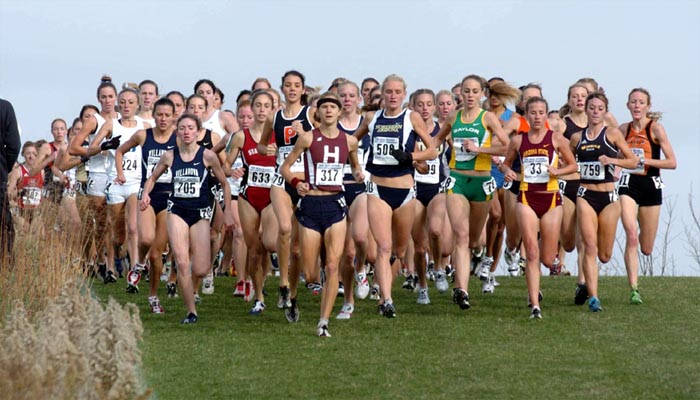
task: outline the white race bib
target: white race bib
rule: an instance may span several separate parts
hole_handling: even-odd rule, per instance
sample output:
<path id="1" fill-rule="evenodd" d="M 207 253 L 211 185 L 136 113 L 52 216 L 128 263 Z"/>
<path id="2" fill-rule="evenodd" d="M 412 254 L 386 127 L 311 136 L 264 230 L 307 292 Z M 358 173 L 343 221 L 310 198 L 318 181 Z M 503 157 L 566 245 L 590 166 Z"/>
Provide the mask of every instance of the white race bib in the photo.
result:
<path id="1" fill-rule="evenodd" d="M 283 146 L 278 148 L 278 153 L 277 164 L 282 165 L 291 152 L 294 146 Z M 294 162 L 290 168 L 290 171 L 293 173 L 304 172 L 304 166 L 301 154 Z"/>
<path id="2" fill-rule="evenodd" d="M 600 161 L 592 161 L 590 162 L 579 162 L 580 172 L 581 179 L 588 180 L 596 180 L 601 181 L 605 179 L 605 168 Z"/>
<path id="3" fill-rule="evenodd" d="M 415 176 L 416 183 L 417 182 L 428 184 L 439 184 L 439 178 L 440 172 L 439 170 L 440 166 L 440 162 L 439 157 L 432 160 L 425 161 L 428 167 L 428 171 L 425 175 L 416 171 Z"/>
<path id="4" fill-rule="evenodd" d="M 492 177 L 491 179 L 483 183 L 482 186 L 484 192 L 487 196 L 491 194 L 497 189 L 497 185 L 495 179 Z"/>
<path id="5" fill-rule="evenodd" d="M 638 165 L 636 168 L 632 169 L 626 169 L 624 170 L 630 173 L 639 175 L 643 175 L 645 171 L 645 167 L 643 165 L 641 166 Z M 644 158 L 644 149 L 638 148 L 631 148 L 631 150 L 636 157 L 640 158 Z"/>
<path id="6" fill-rule="evenodd" d="M 363 168 L 364 168 L 364 150 L 358 147 L 357 152 L 358 161 Z M 353 174 L 352 173 L 352 168 L 348 161 L 348 163 L 344 165 L 344 168 L 343 173 L 349 175 Z"/>
<path id="7" fill-rule="evenodd" d="M 270 188 L 272 184 L 273 178 L 275 174 L 275 170 L 274 167 L 267 167 L 254 165 L 250 165 L 248 169 L 248 177 L 247 184 L 249 187 L 253 187 Z"/>
<path id="8" fill-rule="evenodd" d="M 158 162 L 161 157 L 156 157 L 150 156 L 152 157 L 148 157 L 147 162 L 146 170 L 147 174 L 146 178 L 148 179 L 153 173 Z M 172 174 L 170 168 L 166 168 L 163 174 L 158 178 L 157 183 L 170 183 L 172 180 Z"/>
<path id="9" fill-rule="evenodd" d="M 174 189 L 173 193 L 174 197 L 181 198 L 200 198 L 200 183 L 198 177 L 175 177 L 173 181 L 174 185 Z"/>
<path id="10" fill-rule="evenodd" d="M 25 207 L 35 207 L 40 205 L 42 196 L 42 189 L 34 187 L 25 187 L 23 190 L 23 194 L 22 199 Z"/>
<path id="11" fill-rule="evenodd" d="M 630 176 L 628 172 L 624 171 L 623 171 L 621 175 L 619 180 L 618 187 L 629 187 L 629 182 Z"/>
<path id="12" fill-rule="evenodd" d="M 372 142 L 373 146 L 373 162 L 377 165 L 398 165 L 398 161 L 391 155 L 392 151 L 399 149 L 399 139 L 392 137 L 374 137 Z"/>
<path id="13" fill-rule="evenodd" d="M 337 163 L 318 163 L 316 166 L 316 174 L 315 185 L 320 186 L 341 186 L 342 184 L 344 174 L 343 173 L 343 164 Z"/>
<path id="14" fill-rule="evenodd" d="M 545 156 L 531 156 L 523 158 L 522 162 L 523 180 L 524 182 L 533 184 L 540 183 L 546 183 L 549 181 L 550 177 L 548 169 L 549 163 L 549 158 Z"/>
<path id="15" fill-rule="evenodd" d="M 464 162 L 473 160 L 479 153 L 468 152 L 464 150 L 466 142 L 471 142 L 478 146 L 479 144 L 478 138 L 474 137 L 467 138 L 454 138 L 453 140 L 455 151 L 455 160 L 459 162 Z"/>

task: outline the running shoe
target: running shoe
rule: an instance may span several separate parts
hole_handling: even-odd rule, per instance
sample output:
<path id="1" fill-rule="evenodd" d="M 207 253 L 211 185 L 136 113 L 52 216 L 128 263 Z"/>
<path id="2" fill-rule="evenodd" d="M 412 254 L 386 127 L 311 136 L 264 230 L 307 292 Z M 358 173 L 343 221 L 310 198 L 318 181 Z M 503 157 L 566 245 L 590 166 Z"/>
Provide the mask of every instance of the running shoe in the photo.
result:
<path id="1" fill-rule="evenodd" d="M 202 300 L 199 294 L 195 293 L 194 296 L 194 300 L 195 304 L 200 304 Z"/>
<path id="2" fill-rule="evenodd" d="M 585 283 L 578 283 L 576 288 L 575 291 L 574 303 L 577 305 L 583 305 L 589 297 L 587 287 Z"/>
<path id="3" fill-rule="evenodd" d="M 448 277 L 453 277 L 454 275 L 455 270 L 454 269 L 451 265 L 452 264 L 447 264 L 445 268 L 445 272 Z"/>
<path id="4" fill-rule="evenodd" d="M 561 275 L 566 276 L 571 276 L 571 272 L 567 269 L 565 265 L 561 264 Z"/>
<path id="5" fill-rule="evenodd" d="M 383 315 L 387 318 L 395 318 L 396 316 L 396 310 L 392 302 L 388 302 L 384 304 Z"/>
<path id="6" fill-rule="evenodd" d="M 473 248 L 471 251 L 472 256 L 471 259 L 471 274 L 476 276 L 478 267 L 481 263 L 482 259 L 485 254 L 484 249 L 485 248 L 481 247 L 478 252 L 475 252 Z"/>
<path id="7" fill-rule="evenodd" d="M 262 313 L 265 309 L 265 304 L 259 300 L 256 299 L 252 308 L 250 309 L 249 314 L 252 315 L 258 316 L 262 314 Z"/>
<path id="8" fill-rule="evenodd" d="M 428 262 L 426 275 L 428 280 L 433 281 L 435 280 L 435 273 L 434 266 L 435 264 L 433 260 L 431 260 Z"/>
<path id="9" fill-rule="evenodd" d="M 369 295 L 370 289 L 366 273 L 360 273 L 355 275 L 356 286 L 355 289 L 355 295 L 360 299 L 365 299 Z"/>
<path id="10" fill-rule="evenodd" d="M 591 297 L 589 301 L 589 310 L 592 312 L 598 312 L 603 311 L 600 300 L 596 297 Z"/>
<path id="11" fill-rule="evenodd" d="M 331 337 L 330 333 L 329 332 L 327 324 L 323 323 L 325 324 L 318 323 L 320 324 L 317 327 L 317 335 L 320 337 Z"/>
<path id="12" fill-rule="evenodd" d="M 415 290 L 416 286 L 416 279 L 415 275 L 408 274 L 401 288 L 411 291 Z"/>
<path id="13" fill-rule="evenodd" d="M 294 323 L 299 321 L 300 314 L 299 311 L 296 298 L 291 298 L 293 299 L 290 299 L 291 306 L 285 310 L 285 316 L 288 322 L 290 323 Z"/>
<path id="14" fill-rule="evenodd" d="M 542 315 L 541 311 L 539 307 L 533 307 L 530 314 L 530 319 L 542 319 Z"/>
<path id="15" fill-rule="evenodd" d="M 417 304 L 424 305 L 426 305 L 430 304 L 430 301 L 428 293 L 428 288 L 426 287 L 424 288 L 419 288 L 418 291 Z"/>
<path id="16" fill-rule="evenodd" d="M 245 291 L 245 281 L 243 280 L 239 280 L 241 281 L 238 281 L 234 288 L 233 296 L 236 297 L 244 297 Z"/>
<path id="17" fill-rule="evenodd" d="M 538 300 L 541 302 L 543 299 L 543 295 L 541 291 L 542 290 L 538 291 Z M 528 308 L 532 308 L 532 302 L 530 300 L 529 293 L 527 297 L 528 299 Z"/>
<path id="18" fill-rule="evenodd" d="M 114 272 L 112 271 L 107 271 L 104 279 L 104 283 L 106 284 L 115 283 L 117 282 L 117 278 Z"/>
<path id="19" fill-rule="evenodd" d="M 491 268 L 494 261 L 493 257 L 484 256 L 482 258 L 477 271 L 480 280 L 484 281 L 488 281 L 489 277 L 491 273 Z"/>
<path id="20" fill-rule="evenodd" d="M 163 282 L 167 282 L 168 278 L 170 274 L 170 267 L 171 269 L 170 263 L 163 263 L 163 268 L 162 273 L 160 277 L 160 281 Z"/>
<path id="21" fill-rule="evenodd" d="M 372 300 L 380 300 L 379 293 L 380 289 L 378 284 L 373 284 L 371 290 L 370 289 L 369 299 Z"/>
<path id="22" fill-rule="evenodd" d="M 107 282 L 106 277 L 107 279 L 107 265 L 103 263 L 99 263 L 97 269 L 97 273 L 102 280 L 103 278 L 103 280 L 105 284 L 109 283 L 111 282 Z"/>
<path id="23" fill-rule="evenodd" d="M 348 303 L 344 303 L 340 311 L 336 317 L 336 319 L 342 320 L 346 320 L 351 318 L 353 311 L 354 313 L 354 308 L 353 304 Z"/>
<path id="24" fill-rule="evenodd" d="M 312 282 L 306 284 L 307 288 L 311 293 L 311 294 L 315 296 L 320 295 L 321 292 L 323 288 L 322 284 L 318 282 Z"/>
<path id="25" fill-rule="evenodd" d="M 280 309 L 286 309 L 290 307 L 291 307 L 290 295 L 290 291 L 288 287 L 284 286 L 285 287 L 279 287 L 279 296 L 277 306 Z"/>
<path id="26" fill-rule="evenodd" d="M 342 282 L 339 282 L 338 290 L 337 292 L 337 296 L 340 297 L 344 296 L 345 291 L 344 286 Z"/>
<path id="27" fill-rule="evenodd" d="M 520 257 L 518 261 L 519 273 L 524 276 L 525 276 L 525 270 L 526 264 L 527 262 L 525 258 L 521 257 Z"/>
<path id="28" fill-rule="evenodd" d="M 519 269 L 518 265 L 514 264 L 508 264 L 507 271 L 511 277 L 517 277 L 519 273 Z"/>
<path id="29" fill-rule="evenodd" d="M 197 315 L 193 313 L 189 313 L 181 322 L 181 324 L 193 324 L 197 322 L 198 318 L 198 316 Z"/>
<path id="30" fill-rule="evenodd" d="M 384 313 L 385 307 L 384 303 L 380 303 L 382 304 L 378 304 L 378 307 L 377 305 L 379 315 L 383 315 Z"/>
<path id="31" fill-rule="evenodd" d="M 550 276 L 554 276 L 563 274 L 562 273 L 562 267 L 560 263 L 558 256 L 554 261 L 551 268 L 550 269 Z"/>
<path id="32" fill-rule="evenodd" d="M 515 264 L 515 260 L 520 257 L 519 256 L 518 251 L 514 249 L 515 250 L 511 251 L 510 250 L 506 248 L 504 251 L 504 260 L 509 267 Z"/>
<path id="33" fill-rule="evenodd" d="M 495 279 L 493 276 L 493 274 L 489 274 L 489 275 L 486 280 L 483 281 L 482 286 L 482 293 L 486 293 L 493 294 L 495 289 L 495 284 L 494 286 Z"/>
<path id="34" fill-rule="evenodd" d="M 638 290 L 637 289 L 633 289 L 632 291 L 631 289 L 630 303 L 634 305 L 639 305 L 643 304 L 643 302 L 640 294 Z"/>
<path id="35" fill-rule="evenodd" d="M 169 298 L 173 298 L 178 297 L 177 292 L 177 284 L 174 282 L 167 282 L 166 285 L 167 295 Z"/>
<path id="36" fill-rule="evenodd" d="M 150 296 L 148 299 L 149 304 L 151 309 L 151 313 L 156 314 L 163 314 L 164 310 L 157 296 Z"/>
<path id="37" fill-rule="evenodd" d="M 469 297 L 468 293 L 464 290 L 460 288 L 453 288 L 453 302 L 458 305 L 462 310 L 466 310 L 470 308 Z"/>
<path id="38" fill-rule="evenodd" d="M 437 272 L 436 270 L 436 288 L 439 293 L 445 293 L 449 289 L 449 285 L 447 279 L 446 273 L 447 272 L 438 270 Z"/>
<path id="39" fill-rule="evenodd" d="M 279 272 L 279 263 L 278 256 L 276 252 L 273 252 L 269 255 L 272 268 L 276 273 Z"/>
<path id="40" fill-rule="evenodd" d="M 211 271 L 202 281 L 202 294 L 210 295 L 214 293 L 214 279 L 213 274 Z"/>

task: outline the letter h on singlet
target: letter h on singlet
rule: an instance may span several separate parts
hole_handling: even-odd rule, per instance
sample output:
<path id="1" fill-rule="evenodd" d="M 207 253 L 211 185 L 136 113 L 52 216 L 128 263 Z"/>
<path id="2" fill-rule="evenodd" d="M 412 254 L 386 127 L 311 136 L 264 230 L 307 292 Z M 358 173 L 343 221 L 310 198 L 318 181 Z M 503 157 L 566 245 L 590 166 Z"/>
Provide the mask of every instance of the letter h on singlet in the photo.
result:
<path id="1" fill-rule="evenodd" d="M 323 162 L 328 164 L 330 156 L 334 157 L 333 158 L 333 162 L 335 163 L 339 163 L 341 161 L 339 160 L 340 154 L 340 150 L 338 146 L 334 146 L 334 152 L 332 153 L 328 150 L 330 150 L 328 145 L 324 145 L 324 149 Z"/>

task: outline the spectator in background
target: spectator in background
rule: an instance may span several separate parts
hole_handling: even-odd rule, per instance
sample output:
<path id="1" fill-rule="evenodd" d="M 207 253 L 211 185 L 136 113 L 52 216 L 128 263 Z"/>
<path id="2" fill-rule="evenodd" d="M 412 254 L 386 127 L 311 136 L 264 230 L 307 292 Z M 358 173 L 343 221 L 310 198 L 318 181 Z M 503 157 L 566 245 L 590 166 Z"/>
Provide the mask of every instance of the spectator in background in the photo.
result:
<path id="1" fill-rule="evenodd" d="M 10 102 L 0 98 L 0 200 L 2 209 L 0 211 L 0 266 L 7 265 L 11 259 L 11 254 L 14 242 L 14 229 L 7 195 L 8 173 L 15 163 L 19 153 L 21 143 L 18 125 L 13 107 Z"/>

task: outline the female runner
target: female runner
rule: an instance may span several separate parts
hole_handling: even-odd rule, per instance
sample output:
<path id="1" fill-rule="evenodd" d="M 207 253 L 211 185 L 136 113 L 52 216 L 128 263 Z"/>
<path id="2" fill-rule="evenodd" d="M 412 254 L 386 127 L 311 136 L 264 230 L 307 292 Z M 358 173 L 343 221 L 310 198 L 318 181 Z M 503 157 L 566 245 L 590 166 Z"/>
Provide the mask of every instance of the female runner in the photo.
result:
<path id="1" fill-rule="evenodd" d="M 384 80 L 381 89 L 385 108 L 368 114 L 354 135 L 359 141 L 369 132 L 371 140 L 370 152 L 367 163 L 367 170 L 371 175 L 371 180 L 368 184 L 368 198 L 367 203 L 370 228 L 377 244 L 377 254 L 375 266 L 375 277 L 380 285 L 381 297 L 379 307 L 380 314 L 393 319 L 397 313 L 390 293 L 393 279 L 390 262 L 392 250 L 402 264 L 406 264 L 406 251 L 415 214 L 411 201 L 414 197 L 413 161 L 422 161 L 435 159 L 439 155 L 420 115 L 402 107 L 406 94 L 406 86 L 403 78 L 396 75 L 389 75 Z M 414 151 L 417 137 L 427 146 L 424 151 Z"/>
<path id="2" fill-rule="evenodd" d="M 202 127 L 198 117 L 191 114 L 185 114 L 178 119 L 177 128 L 177 144 L 175 148 L 164 153 L 150 176 L 145 182 L 139 207 L 144 212 L 151 204 L 150 194 L 159 178 L 169 170 L 172 176 L 172 189 L 167 205 L 167 228 L 170 245 L 178 268 L 177 277 L 188 313 L 181 323 L 186 324 L 196 323 L 198 319 L 194 298 L 193 278 L 205 276 L 211 267 L 209 232 L 210 227 L 209 220 L 212 216 L 213 210 L 211 205 L 209 185 L 207 181 L 208 171 L 212 171 L 216 178 L 224 188 L 224 202 L 230 206 L 230 189 L 217 155 L 204 147 L 197 144 L 197 137 Z M 225 207 L 224 222 L 227 228 L 233 227 L 232 207 Z"/>
<path id="3" fill-rule="evenodd" d="M 585 104 L 588 126 L 584 131 L 573 135 L 570 144 L 577 157 L 581 177 L 576 206 L 577 222 L 584 244 L 583 268 L 589 299 L 589 309 L 593 312 L 603 311 L 598 295 L 598 267 L 596 261 L 596 255 L 601 262 L 605 263 L 609 261 L 612 253 L 616 230 L 621 211 L 614 182 L 614 166 L 631 169 L 638 166 L 639 160 L 630 149 L 619 129 L 606 126 L 605 119 L 608 109 L 608 100 L 604 94 L 598 92 L 588 95 Z M 624 158 L 617 158 L 620 152 Z"/>
<path id="4" fill-rule="evenodd" d="M 41 215 L 38 209 L 42 202 L 42 193 L 44 185 L 44 171 L 40 169 L 36 174 L 30 176 L 30 171 L 36 164 L 38 152 L 36 143 L 29 141 L 23 145 L 22 152 L 25 162 L 12 170 L 8 178 L 8 196 L 10 200 L 17 203 L 23 221 L 22 226 L 26 233 L 31 229 L 31 225 L 34 219 L 39 218 Z M 43 231 L 42 225 L 38 224 L 39 228 Z"/>
<path id="5" fill-rule="evenodd" d="M 489 211 L 489 203 L 496 188 L 495 180 L 491 176 L 491 156 L 504 154 L 509 142 L 497 117 L 492 113 L 481 109 L 481 103 L 486 83 L 484 79 L 475 75 L 469 75 L 462 80 L 461 85 L 463 110 L 455 111 L 447 120 L 436 137 L 436 143 L 441 143 L 450 133 L 454 142 L 450 162 L 452 183 L 448 185 L 447 210 L 455 237 L 455 249 L 453 263 L 456 269 L 455 287 L 453 289 L 453 301 L 463 309 L 469 309 L 468 282 L 470 273 L 471 255 L 469 248 L 476 249 Z M 494 147 L 492 134 L 501 143 Z"/>
<path id="6" fill-rule="evenodd" d="M 525 107 L 525 112 L 530 128 L 528 134 L 517 135 L 512 139 L 502 169 L 507 181 L 516 180 L 518 176 L 510 167 L 517 156 L 521 159 L 522 177 L 516 212 L 527 257 L 526 278 L 530 303 L 532 307 L 530 318 L 541 319 L 542 315 L 539 302 L 540 280 L 540 263 L 551 268 L 557 258 L 559 235 L 562 216 L 562 197 L 559 191 L 557 176 L 578 169 L 573 155 L 561 133 L 551 131 L 546 127 L 548 104 L 543 98 L 533 97 L 528 100 Z M 559 169 L 559 153 L 566 162 L 566 167 Z"/>
<path id="7" fill-rule="evenodd" d="M 630 299 L 631 304 L 642 304 L 642 299 L 638 289 L 638 250 L 641 244 L 642 254 L 649 256 L 653 251 L 661 206 L 663 200 L 662 189 L 664 185 L 660 176 L 660 169 L 675 169 L 677 164 L 673 149 L 663 126 L 658 121 L 660 114 L 650 112 L 651 103 L 649 91 L 642 88 L 635 88 L 629 93 L 627 105 L 633 120 L 622 125 L 620 129 L 626 137 L 626 141 L 631 150 L 640 160 L 639 166 L 623 174 L 619 182 L 619 192 L 623 227 L 626 234 L 626 244 L 624 258 L 631 290 Z M 662 151 L 665 159 L 660 159 Z"/>
<path id="8" fill-rule="evenodd" d="M 291 152 L 282 165 L 280 171 L 286 181 L 295 187 L 301 199 L 296 214 L 299 224 L 299 240 L 303 264 L 315 266 L 323 243 L 325 251 L 323 261 L 327 278 L 323 287 L 319 322 L 317 326 L 317 336 L 322 337 L 330 337 L 328 323 L 338 289 L 338 266 L 343 250 L 346 234 L 346 218 L 347 209 L 343 193 L 344 164 L 350 159 L 352 174 L 359 183 L 365 179 L 357 157 L 357 139 L 340 131 L 337 126 L 342 106 L 340 100 L 334 93 L 329 92 L 321 96 L 317 103 L 317 118 L 320 122 L 320 126 L 312 131 L 301 133 Z M 305 176 L 303 181 L 290 171 L 296 158 L 303 156 Z"/>

